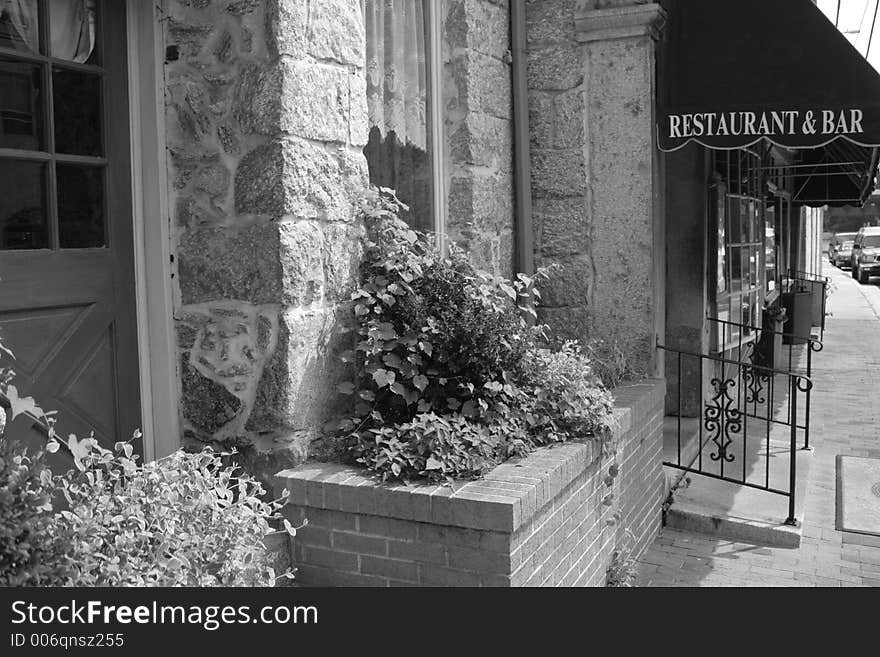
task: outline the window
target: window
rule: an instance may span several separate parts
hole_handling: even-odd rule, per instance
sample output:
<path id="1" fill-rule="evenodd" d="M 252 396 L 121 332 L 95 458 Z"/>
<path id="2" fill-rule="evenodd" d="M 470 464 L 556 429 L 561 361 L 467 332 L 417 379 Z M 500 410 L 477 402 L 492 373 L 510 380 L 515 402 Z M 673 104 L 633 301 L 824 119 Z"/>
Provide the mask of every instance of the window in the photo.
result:
<path id="1" fill-rule="evenodd" d="M 107 161 L 103 149 L 102 92 L 105 69 L 101 66 L 97 35 L 101 0 L 0 0 L 0 250 L 106 247 L 105 210 L 105 178 Z"/>
<path id="2" fill-rule="evenodd" d="M 427 0 L 365 0 L 367 99 L 370 130 L 368 144 L 364 149 L 372 184 L 395 189 L 398 196 L 410 209 L 403 218 L 416 229 L 435 233 L 442 247 L 444 207 L 441 136 L 442 116 L 439 93 L 441 72 L 439 38 L 438 3 Z"/>
<path id="3" fill-rule="evenodd" d="M 718 152 L 715 157 L 716 182 L 714 186 L 717 229 L 714 242 L 717 254 L 714 276 L 715 284 L 715 317 L 725 323 L 720 326 L 717 338 L 717 351 L 721 352 L 742 341 L 754 338 L 754 328 L 760 328 L 762 304 L 767 290 L 769 269 L 775 273 L 775 257 L 768 262 L 768 253 L 766 249 L 767 231 L 764 213 L 763 182 L 760 157 L 746 150 Z"/>

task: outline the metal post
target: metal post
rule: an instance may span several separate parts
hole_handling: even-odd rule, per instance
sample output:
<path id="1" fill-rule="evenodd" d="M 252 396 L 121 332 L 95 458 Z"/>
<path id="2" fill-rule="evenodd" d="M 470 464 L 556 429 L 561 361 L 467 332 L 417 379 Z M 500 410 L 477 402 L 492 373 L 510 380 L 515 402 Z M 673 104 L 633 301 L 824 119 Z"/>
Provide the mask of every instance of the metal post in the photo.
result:
<path id="1" fill-rule="evenodd" d="M 810 402 L 812 386 L 809 386 L 805 394 L 806 395 L 805 416 L 805 423 L 804 428 L 805 434 L 805 438 L 803 450 L 808 451 L 813 451 L 809 443 L 810 425 L 810 414 L 811 404 Z M 811 339 L 807 345 L 807 376 L 811 376 L 811 364 L 813 348 L 813 343 Z"/>
<path id="2" fill-rule="evenodd" d="M 794 526 L 798 526 L 798 522 L 795 517 L 795 498 L 796 476 L 797 436 L 797 392 L 798 394 L 797 376 L 791 376 L 791 385 L 790 396 L 791 394 L 790 441 L 789 506 L 788 517 L 785 522 L 786 525 Z"/>

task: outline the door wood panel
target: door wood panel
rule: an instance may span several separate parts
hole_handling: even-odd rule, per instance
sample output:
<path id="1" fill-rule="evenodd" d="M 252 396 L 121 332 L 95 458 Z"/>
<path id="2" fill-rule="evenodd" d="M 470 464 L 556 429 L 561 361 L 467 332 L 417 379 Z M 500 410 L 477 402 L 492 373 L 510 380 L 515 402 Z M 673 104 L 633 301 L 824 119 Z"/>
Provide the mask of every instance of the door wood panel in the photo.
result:
<path id="1" fill-rule="evenodd" d="M 98 62 L 71 65 L 43 53 L 27 53 L 27 61 L 43 66 L 45 87 L 51 93 L 51 76 L 61 70 L 84 74 L 100 80 L 100 101 L 102 153 L 87 156 L 54 153 L 54 139 L 48 139 L 44 151 L 0 149 L 0 159 L 45 162 L 47 176 L 46 198 L 50 222 L 51 248 L 28 250 L 0 250 L 0 334 L 16 355 L 14 383 L 22 396 L 32 396 L 43 409 L 57 411 L 57 432 L 63 437 L 72 432 L 83 438 L 93 432 L 100 443 L 111 448 L 116 440 L 128 439 L 141 425 L 132 223 L 125 3 L 112 0 L 99 0 L 96 39 Z M 60 175 L 54 167 L 90 166 L 89 174 L 101 181 L 103 198 L 90 200 L 104 217 L 104 244 L 87 248 L 65 248 L 59 233 L 59 222 L 78 222 L 89 227 L 92 218 L 77 208 L 77 215 L 66 216 L 70 206 L 59 201 Z M 45 431 L 28 418 L 21 417 L 7 426 L 6 437 L 34 444 L 45 440 Z M 51 98 L 46 100 L 46 134 L 54 134 L 55 126 L 67 117 L 53 114 Z M 0 224 L 4 216 L 4 182 L 0 178 Z M 17 55 L 0 47 L 0 57 L 13 62 Z M 136 441 L 136 452 L 143 453 L 141 441 Z"/>

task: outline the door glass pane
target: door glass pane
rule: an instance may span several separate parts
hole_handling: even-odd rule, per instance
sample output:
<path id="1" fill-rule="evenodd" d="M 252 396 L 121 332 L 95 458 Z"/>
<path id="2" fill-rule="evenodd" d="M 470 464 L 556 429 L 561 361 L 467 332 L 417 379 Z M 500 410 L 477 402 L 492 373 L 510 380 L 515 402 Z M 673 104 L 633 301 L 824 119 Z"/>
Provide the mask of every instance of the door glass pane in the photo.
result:
<path id="1" fill-rule="evenodd" d="M 31 150 L 43 150 L 43 115 L 42 106 L 43 100 L 40 67 L 0 58 L 0 148 L 9 148 Z"/>
<path id="2" fill-rule="evenodd" d="M 95 0 L 49 0 L 48 7 L 51 56 L 61 59 L 82 63 L 94 63 L 96 14 L 95 13 Z"/>
<path id="3" fill-rule="evenodd" d="M 60 248 L 77 248 L 100 247 L 106 244 L 104 225 L 103 180 L 103 168 L 59 164 L 56 169 L 57 173 L 59 240 Z"/>
<path id="4" fill-rule="evenodd" d="M 0 196 L 0 250 L 40 249 L 49 247 L 49 237 L 45 199 L 45 165 L 41 163 L 12 160 L 0 160 L 0 181 L 2 181 L 2 196 Z"/>
<path id="5" fill-rule="evenodd" d="M 411 208 L 403 217 L 413 227 L 426 232 L 435 229 L 432 202 L 433 176 L 429 100 L 426 36 L 427 1 L 389 2 L 385 0 L 366 0 L 365 8 L 368 116 L 370 129 L 368 145 L 364 149 L 372 184 L 395 189 L 400 200 Z"/>
<path id="6" fill-rule="evenodd" d="M 54 69 L 53 76 L 54 108 L 56 151 L 60 153 L 92 156 L 101 155 L 101 128 L 100 77 L 89 73 L 59 69 Z"/>
<path id="7" fill-rule="evenodd" d="M 0 4 L 0 47 L 39 53 L 39 37 L 38 4 L 37 0 L 3 0 Z"/>

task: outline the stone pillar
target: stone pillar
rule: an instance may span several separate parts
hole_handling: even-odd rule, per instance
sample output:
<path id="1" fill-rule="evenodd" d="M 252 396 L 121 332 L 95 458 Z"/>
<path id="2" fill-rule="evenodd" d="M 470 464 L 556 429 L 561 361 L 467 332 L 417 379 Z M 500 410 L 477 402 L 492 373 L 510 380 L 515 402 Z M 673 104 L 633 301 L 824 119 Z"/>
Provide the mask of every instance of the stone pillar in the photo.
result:
<path id="1" fill-rule="evenodd" d="M 591 225 L 591 249 L 594 272 L 589 294 L 589 330 L 591 337 L 617 341 L 633 369 L 660 374 L 663 364 L 654 345 L 664 336 L 665 310 L 665 235 L 663 201 L 662 164 L 656 144 L 655 123 L 655 43 L 665 16 L 660 5 L 618 1 L 581 3 L 575 14 L 575 34 L 582 47 L 585 104 L 583 116 L 585 131 L 583 182 L 578 183 L 586 188 L 587 211 Z"/>
<path id="2" fill-rule="evenodd" d="M 171 196 L 174 206 L 178 295 L 176 307 L 184 428 L 190 440 L 240 446 L 256 470 L 274 470 L 304 460 L 311 439 L 325 419 L 336 381 L 343 312 L 358 267 L 361 229 L 356 220 L 355 203 L 369 181 L 362 149 L 368 137 L 364 67 L 364 24 L 360 0 L 199 0 L 168 0 L 166 94 Z"/>
<path id="3" fill-rule="evenodd" d="M 514 208 L 513 133 L 509 2 L 494 0 L 442 0 L 443 82 L 445 182 L 448 198 L 447 232 L 450 240 L 467 251 L 472 262 L 478 267 L 494 274 L 509 277 L 513 274 L 514 252 Z"/>

